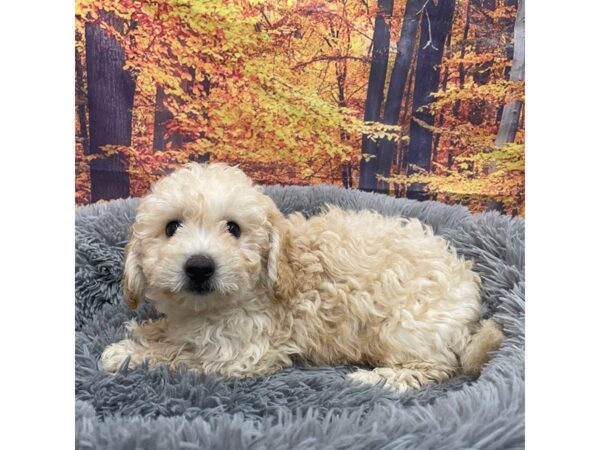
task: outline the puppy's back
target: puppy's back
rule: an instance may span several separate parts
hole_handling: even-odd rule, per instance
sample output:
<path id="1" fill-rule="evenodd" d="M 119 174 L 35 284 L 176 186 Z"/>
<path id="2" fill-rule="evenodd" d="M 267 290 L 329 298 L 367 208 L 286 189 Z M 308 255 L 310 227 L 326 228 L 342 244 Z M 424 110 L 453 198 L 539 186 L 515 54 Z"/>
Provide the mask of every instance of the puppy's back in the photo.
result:
<path id="1" fill-rule="evenodd" d="M 294 272 L 300 279 L 298 297 L 301 311 L 311 311 L 311 317 L 306 317 L 308 327 L 314 329 L 304 331 L 319 341 L 312 350 L 319 352 L 318 346 L 348 352 L 345 358 L 367 359 L 374 364 L 384 358 L 396 364 L 413 359 L 436 360 L 458 364 L 454 350 L 461 355 L 479 318 L 480 301 L 477 276 L 471 269 L 471 264 L 463 260 L 447 242 L 417 220 L 397 217 L 386 217 L 370 211 L 344 211 L 338 208 L 331 208 L 323 214 L 306 220 L 299 216 L 290 217 L 294 238 Z M 331 362 L 344 357 L 328 349 L 325 362 Z"/>

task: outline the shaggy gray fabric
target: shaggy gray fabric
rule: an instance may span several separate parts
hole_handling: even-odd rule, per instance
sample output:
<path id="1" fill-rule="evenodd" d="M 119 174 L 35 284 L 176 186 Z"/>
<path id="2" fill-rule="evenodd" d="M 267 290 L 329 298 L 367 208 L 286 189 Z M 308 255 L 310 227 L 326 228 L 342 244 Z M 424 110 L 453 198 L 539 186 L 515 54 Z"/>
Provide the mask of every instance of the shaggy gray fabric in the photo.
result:
<path id="1" fill-rule="evenodd" d="M 362 448 L 395 449 L 502 449 L 524 448 L 524 224 L 522 220 L 491 213 L 472 215 L 464 208 L 431 202 L 422 203 L 327 186 L 307 187 L 275 187 L 265 188 L 283 212 L 301 211 L 307 215 L 315 214 L 326 202 L 348 209 L 370 208 L 387 215 L 414 216 L 429 224 L 455 245 L 459 252 L 473 261 L 483 280 L 483 317 L 493 316 L 503 327 L 508 338 L 477 381 L 460 376 L 442 385 L 431 385 L 420 391 L 396 395 L 379 386 L 363 386 L 350 383 L 344 377 L 353 367 L 295 367 L 272 375 L 244 381 L 199 375 L 184 370 L 174 375 L 163 369 L 150 371 L 142 367 L 112 375 L 98 370 L 98 358 L 105 346 L 124 337 L 123 323 L 133 317 L 141 319 L 157 316 L 147 301 L 137 312 L 129 311 L 123 303 L 119 287 L 122 275 L 123 249 L 128 237 L 128 228 L 134 218 L 137 200 L 121 200 L 79 208 L 76 217 L 76 448 L 137 449 L 339 449 Z"/>

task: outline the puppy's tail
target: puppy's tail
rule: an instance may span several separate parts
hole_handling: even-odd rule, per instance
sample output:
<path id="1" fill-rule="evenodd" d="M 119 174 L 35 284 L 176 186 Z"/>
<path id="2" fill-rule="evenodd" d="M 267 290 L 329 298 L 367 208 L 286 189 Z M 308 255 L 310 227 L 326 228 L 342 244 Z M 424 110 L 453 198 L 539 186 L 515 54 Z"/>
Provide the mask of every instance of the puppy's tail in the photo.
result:
<path id="1" fill-rule="evenodd" d="M 489 361 L 489 353 L 498 350 L 504 341 L 505 337 L 499 325 L 494 320 L 483 320 L 480 324 L 480 328 L 476 331 L 461 357 L 461 361 L 464 373 L 473 377 L 478 377 L 484 364 Z"/>

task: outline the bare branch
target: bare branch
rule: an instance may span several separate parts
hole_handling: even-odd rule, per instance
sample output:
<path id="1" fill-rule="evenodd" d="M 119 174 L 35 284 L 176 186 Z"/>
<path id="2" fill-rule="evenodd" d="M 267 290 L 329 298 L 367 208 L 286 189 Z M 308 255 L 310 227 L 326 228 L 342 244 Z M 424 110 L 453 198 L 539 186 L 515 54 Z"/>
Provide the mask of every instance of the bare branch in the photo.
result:
<path id="1" fill-rule="evenodd" d="M 423 48 L 423 50 L 430 46 L 435 50 L 438 51 L 439 49 L 434 46 L 432 40 L 432 36 L 431 23 L 427 10 L 425 10 L 425 16 L 427 20 L 428 24 L 429 39 L 428 40 L 426 44 Z"/>
<path id="2" fill-rule="evenodd" d="M 365 57 L 359 57 L 348 55 L 347 56 L 341 55 L 321 55 L 323 56 L 318 56 L 308 61 L 303 62 L 299 63 L 292 68 L 294 69 L 298 69 L 306 67 L 306 66 L 317 62 L 326 61 L 335 61 L 352 60 L 367 63 L 369 62 L 369 58 Z"/>

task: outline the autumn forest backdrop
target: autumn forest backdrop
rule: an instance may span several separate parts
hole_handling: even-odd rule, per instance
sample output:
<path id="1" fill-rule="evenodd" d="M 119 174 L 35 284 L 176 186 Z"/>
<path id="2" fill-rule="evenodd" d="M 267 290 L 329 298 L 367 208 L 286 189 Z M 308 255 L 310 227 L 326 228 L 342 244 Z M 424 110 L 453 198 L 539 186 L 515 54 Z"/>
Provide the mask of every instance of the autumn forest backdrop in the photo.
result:
<path id="1" fill-rule="evenodd" d="M 241 165 L 255 181 L 265 184 L 330 184 L 405 197 L 465 204 L 475 211 L 494 209 L 513 215 L 524 214 L 524 0 L 309 0 L 287 1 L 245 0 L 221 1 L 187 0 L 76 0 L 76 204 L 143 194 L 153 180 L 187 161 L 224 161 Z"/>

